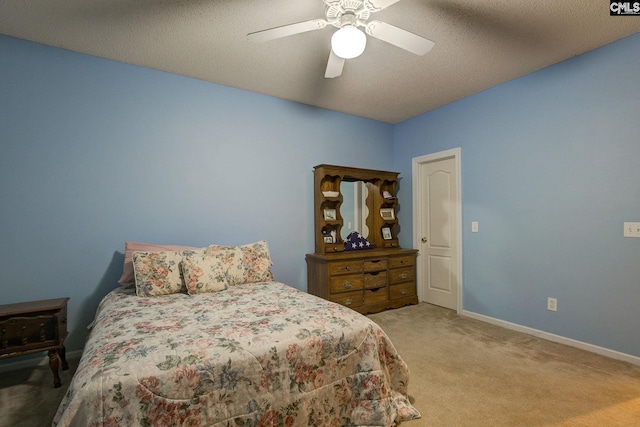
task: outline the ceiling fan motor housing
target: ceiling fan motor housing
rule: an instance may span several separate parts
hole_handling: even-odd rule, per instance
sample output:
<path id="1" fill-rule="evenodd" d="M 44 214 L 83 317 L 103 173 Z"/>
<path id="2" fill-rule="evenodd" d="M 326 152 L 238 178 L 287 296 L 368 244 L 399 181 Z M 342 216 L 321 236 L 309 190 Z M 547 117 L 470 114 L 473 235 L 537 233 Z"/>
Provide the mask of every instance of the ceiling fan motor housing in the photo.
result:
<path id="1" fill-rule="evenodd" d="M 369 19 L 371 11 L 362 0 L 340 0 L 336 1 L 330 1 L 324 2 L 328 5 L 325 11 L 326 18 L 328 22 L 338 28 L 342 28 L 345 25 L 352 25 L 356 27 L 362 25 Z"/>

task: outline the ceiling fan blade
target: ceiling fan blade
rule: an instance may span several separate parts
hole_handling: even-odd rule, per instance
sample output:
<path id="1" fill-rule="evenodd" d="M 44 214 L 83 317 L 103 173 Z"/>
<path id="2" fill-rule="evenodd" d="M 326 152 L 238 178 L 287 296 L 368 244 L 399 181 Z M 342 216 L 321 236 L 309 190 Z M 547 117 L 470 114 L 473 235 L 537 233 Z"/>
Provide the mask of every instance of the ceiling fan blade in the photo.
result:
<path id="1" fill-rule="evenodd" d="M 370 10 L 374 12 L 375 12 L 379 11 L 396 3 L 401 0 L 367 0 L 365 2 Z"/>
<path id="2" fill-rule="evenodd" d="M 432 49 L 435 43 L 432 41 L 392 25 L 379 21 L 371 21 L 366 26 L 366 33 L 374 37 L 418 55 L 424 55 Z"/>
<path id="3" fill-rule="evenodd" d="M 345 59 L 338 56 L 331 50 L 325 74 L 325 78 L 332 78 L 339 77 L 342 73 L 345 61 Z"/>
<path id="4" fill-rule="evenodd" d="M 327 26 L 327 21 L 323 19 L 316 19 L 307 21 L 281 26 L 248 34 L 247 36 L 248 40 L 255 42 L 264 42 L 309 31 L 321 29 Z"/>

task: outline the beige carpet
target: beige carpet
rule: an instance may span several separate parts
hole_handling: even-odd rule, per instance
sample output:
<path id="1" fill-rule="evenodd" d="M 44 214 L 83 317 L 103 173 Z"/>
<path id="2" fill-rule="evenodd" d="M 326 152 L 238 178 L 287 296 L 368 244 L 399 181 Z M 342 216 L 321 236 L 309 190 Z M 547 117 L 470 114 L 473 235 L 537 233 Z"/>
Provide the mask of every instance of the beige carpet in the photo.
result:
<path id="1" fill-rule="evenodd" d="M 58 406 L 65 393 L 77 366 L 79 359 L 71 357 L 67 353 L 67 360 L 69 364 L 69 370 L 60 370 L 60 375 L 62 386 L 54 389 L 53 382 L 53 376 L 47 363 L 36 367 L 24 368 L 13 371 L 0 373 L 0 427 L 41 427 L 50 426 Z M 43 360 L 48 360 L 46 353 L 43 352 Z"/>
<path id="2" fill-rule="evenodd" d="M 443 426 L 447 427 L 518 426 L 591 427 L 640 426 L 640 367 L 459 316 L 452 311 L 425 304 L 369 315 L 384 328 L 411 369 L 409 393 L 413 403 L 423 415 L 421 419 L 403 423 L 401 427 Z M 0 427 L 49 427 L 78 361 L 70 359 L 71 370 L 61 372 L 63 387 L 53 389 L 51 374 L 47 365 L 0 373 Z"/>
<path id="3" fill-rule="evenodd" d="M 452 311 L 423 303 L 392 311 L 387 311 L 369 316 L 384 328 L 411 369 L 409 392 L 412 402 L 422 415 L 421 419 L 403 423 L 402 427 L 443 426 L 640 426 L 640 366 L 618 361 L 591 353 L 457 315 Z"/>

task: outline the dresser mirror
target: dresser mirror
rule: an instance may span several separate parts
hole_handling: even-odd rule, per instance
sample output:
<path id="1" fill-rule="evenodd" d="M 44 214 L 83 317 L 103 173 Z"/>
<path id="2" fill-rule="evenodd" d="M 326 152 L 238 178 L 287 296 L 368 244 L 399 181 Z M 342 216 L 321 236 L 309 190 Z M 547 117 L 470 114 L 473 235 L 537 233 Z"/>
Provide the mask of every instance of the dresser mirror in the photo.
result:
<path id="1" fill-rule="evenodd" d="M 350 233 L 356 231 L 360 233 L 363 237 L 367 238 L 369 234 L 369 228 L 367 225 L 367 219 L 369 212 L 367 205 L 368 188 L 363 181 L 342 181 L 340 185 L 340 193 L 342 196 L 342 203 L 339 210 L 343 220 L 343 226 L 341 230 L 341 236 L 344 241 Z"/>

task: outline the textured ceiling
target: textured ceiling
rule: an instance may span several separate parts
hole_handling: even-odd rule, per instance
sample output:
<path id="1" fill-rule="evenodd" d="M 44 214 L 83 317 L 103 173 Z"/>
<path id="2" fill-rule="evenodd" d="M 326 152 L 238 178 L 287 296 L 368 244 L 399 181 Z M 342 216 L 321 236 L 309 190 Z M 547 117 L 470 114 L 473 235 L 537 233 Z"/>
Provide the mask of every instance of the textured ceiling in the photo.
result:
<path id="1" fill-rule="evenodd" d="M 324 72 L 330 51 L 330 38 L 335 29 L 332 25 L 323 29 L 258 44 L 247 41 L 247 33 L 297 22 L 324 17 L 325 4 L 320 0 L 0 0 L 0 33 L 53 46 L 138 65 L 390 123 L 401 121 L 638 32 L 640 28 L 640 17 L 610 17 L 607 1 L 584 0 L 403 0 L 375 14 L 370 18 L 390 23 L 436 42 L 434 49 L 424 56 L 417 56 L 369 36 L 364 54 L 346 62 L 342 76 L 325 80 Z"/>

